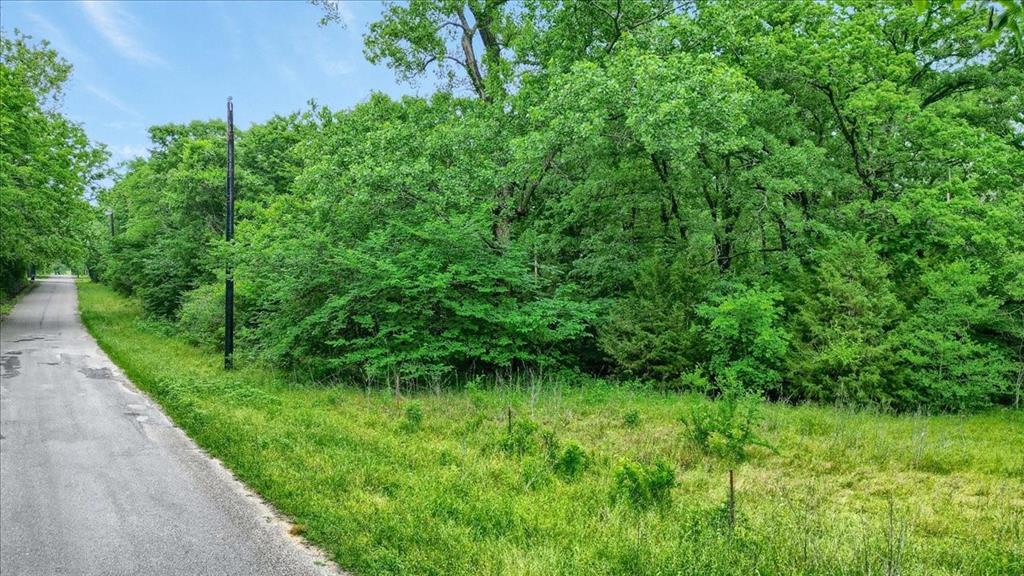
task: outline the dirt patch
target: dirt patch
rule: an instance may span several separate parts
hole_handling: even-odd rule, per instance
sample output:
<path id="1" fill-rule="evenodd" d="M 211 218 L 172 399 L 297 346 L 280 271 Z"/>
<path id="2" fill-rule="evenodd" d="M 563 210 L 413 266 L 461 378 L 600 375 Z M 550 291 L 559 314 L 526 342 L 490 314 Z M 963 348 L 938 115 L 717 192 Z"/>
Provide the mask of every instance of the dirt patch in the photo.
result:
<path id="1" fill-rule="evenodd" d="M 0 375 L 4 378 L 12 378 L 18 376 L 20 373 L 20 359 L 17 354 L 21 352 L 6 354 L 0 356 Z"/>
<path id="2" fill-rule="evenodd" d="M 80 369 L 77 371 L 92 379 L 109 379 L 113 378 L 113 373 L 108 367 L 98 368 L 93 368 L 85 367 Z"/>

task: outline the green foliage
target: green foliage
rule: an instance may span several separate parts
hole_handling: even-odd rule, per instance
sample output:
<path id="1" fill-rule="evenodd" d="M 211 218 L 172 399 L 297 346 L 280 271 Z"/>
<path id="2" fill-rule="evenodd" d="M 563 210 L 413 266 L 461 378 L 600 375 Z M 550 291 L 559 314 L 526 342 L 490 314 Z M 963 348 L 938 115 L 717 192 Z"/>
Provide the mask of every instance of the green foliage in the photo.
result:
<path id="1" fill-rule="evenodd" d="M 892 391 L 892 383 L 885 377 L 886 367 L 892 360 L 886 345 L 886 336 L 899 322 L 903 315 L 903 305 L 895 294 L 889 266 L 863 238 L 839 237 L 830 246 L 814 253 L 815 263 L 805 282 L 801 282 L 805 287 L 793 307 L 796 311 L 793 323 L 797 336 L 789 367 L 802 397 L 820 401 L 865 404 L 882 404 Z"/>
<path id="2" fill-rule="evenodd" d="M 223 346 L 224 338 L 224 310 L 225 290 L 223 284 L 207 284 L 186 293 L 183 297 L 183 302 L 177 324 L 181 332 L 190 343 L 209 349 L 219 349 Z"/>
<path id="3" fill-rule="evenodd" d="M 569 443 L 558 456 L 553 465 L 554 470 L 563 478 L 570 481 L 579 477 L 586 469 L 590 464 L 590 458 L 584 449 L 579 445 L 575 443 Z"/>
<path id="4" fill-rule="evenodd" d="M 920 406 L 948 410 L 967 410 L 987 405 L 1008 390 L 1014 374 L 1014 364 L 1007 352 L 974 334 L 989 332 L 997 320 L 1001 303 L 998 297 L 987 294 L 985 288 L 989 280 L 987 273 L 973 269 L 967 262 L 956 262 L 926 274 L 921 278 L 925 293 L 914 314 L 890 334 L 887 344 L 893 352 L 893 365 L 889 374 L 892 404 L 905 408 Z"/>
<path id="5" fill-rule="evenodd" d="M 421 428 L 424 417 L 421 402 L 413 401 L 407 404 L 404 411 L 404 415 L 405 419 L 403 423 L 403 428 L 407 431 L 413 432 L 418 430 Z"/>
<path id="6" fill-rule="evenodd" d="M 93 210 L 86 200 L 94 185 L 103 175 L 102 165 L 108 157 L 105 149 L 90 142 L 81 126 L 60 113 L 64 87 L 73 69 L 45 40 L 38 43 L 16 30 L 11 34 L 0 32 L 0 182 L 0 291 L 10 296 L 23 287 L 31 267 L 41 269 L 57 261 L 75 264 L 82 262 Z"/>
<path id="7" fill-rule="evenodd" d="M 581 387 L 544 388 L 538 395 L 511 387 L 478 386 L 475 391 L 445 390 L 417 395 L 427 419 L 422 434 L 403 431 L 392 394 L 354 386 L 321 386 L 265 366 L 242 365 L 225 373 L 222 356 L 153 332 L 140 322 L 141 306 L 97 283 L 79 285 L 81 317 L 107 354 L 205 450 L 294 522 L 306 526 L 305 536 L 352 574 L 467 575 L 487 574 L 606 575 L 705 574 L 715 576 L 762 574 L 886 574 L 885 558 L 891 557 L 889 498 L 895 500 L 896 529 L 904 533 L 900 569 L 905 574 L 1016 574 L 1023 542 L 1019 494 L 1024 493 L 1024 412 L 1002 409 L 967 415 L 894 415 L 819 406 L 765 405 L 764 439 L 779 447 L 779 454 L 749 459 L 737 468 L 737 530 L 727 531 L 723 466 L 709 461 L 678 470 L 674 504 L 656 513 L 636 513 L 631 504 L 611 505 L 617 461 L 693 462 L 693 450 L 674 434 L 679 414 L 704 398 L 596 383 Z M 544 452 L 514 458 L 494 447 L 496 437 L 505 433 L 504 407 L 508 405 L 567 435 L 587 453 L 591 464 L 572 481 L 559 481 Z M 623 411 L 639 412 L 642 423 L 635 429 L 620 426 Z"/>
<path id="8" fill-rule="evenodd" d="M 702 450 L 733 462 L 740 462 L 747 458 L 747 449 L 753 446 L 769 447 L 759 435 L 758 430 L 762 422 L 762 401 L 758 396 L 740 391 L 734 388 L 726 391 L 720 398 L 709 404 L 699 404 L 691 408 L 690 412 L 682 420 L 691 441 Z"/>
<path id="9" fill-rule="evenodd" d="M 675 470 L 671 465 L 663 461 L 659 461 L 652 465 L 635 462 L 624 461 L 620 463 L 614 474 L 615 481 L 614 496 L 616 500 L 625 502 L 637 510 L 644 511 L 654 508 L 664 509 L 672 504 L 672 489 L 676 486 Z"/>
<path id="10" fill-rule="evenodd" d="M 753 288 L 739 290 L 721 299 L 716 304 L 702 306 L 698 313 L 707 322 L 701 334 L 709 353 L 709 370 L 721 389 L 738 386 L 751 390 L 764 391 L 777 389 L 783 378 L 779 370 L 786 355 L 790 337 L 781 324 L 783 310 L 778 304 L 782 299 L 780 294 Z"/>
<path id="11" fill-rule="evenodd" d="M 500 441 L 500 446 L 506 453 L 522 456 L 534 450 L 538 445 L 538 441 L 537 437 L 538 427 L 536 423 L 531 420 L 524 418 L 517 418 L 513 423 L 511 430 L 506 432 Z M 551 446 L 550 438 L 545 437 L 549 439 L 548 445 Z"/>
<path id="12" fill-rule="evenodd" d="M 296 194 L 280 197 L 267 208 L 267 217 L 245 231 L 246 247 L 236 273 L 240 283 L 251 283 L 260 322 L 246 336 L 249 346 L 276 363 L 307 365 L 319 373 L 349 373 L 380 380 L 398 372 L 405 380 L 430 380 L 444 377 L 454 369 L 542 367 L 562 362 L 566 349 L 585 337 L 593 307 L 575 298 L 572 284 L 554 285 L 548 275 L 537 274 L 520 246 L 497 247 L 490 242 L 490 224 L 475 203 L 487 179 L 472 168 L 479 146 L 461 146 L 452 139 L 457 119 L 449 115 L 457 103 L 442 97 L 431 103 L 409 100 L 397 103 L 378 96 L 361 110 L 329 116 L 323 131 L 323 150 L 316 164 L 295 182 Z M 349 187 L 328 212 L 320 208 L 339 178 Z M 454 154 L 452 170 L 435 171 L 433 156 Z M 280 274 L 264 274 L 269 261 Z"/>
<path id="13" fill-rule="evenodd" d="M 690 368 L 698 358 L 699 341 L 693 308 L 702 289 L 685 269 L 682 262 L 669 268 L 662 262 L 651 260 L 638 267 L 631 295 L 614 303 L 609 311 L 608 320 L 601 325 L 599 340 L 602 350 L 612 358 L 625 374 L 665 381 L 671 381 Z"/>
<path id="14" fill-rule="evenodd" d="M 591 464 L 591 459 L 584 448 L 574 441 L 563 445 L 552 430 L 543 430 L 540 435 L 540 442 L 548 466 L 559 476 L 564 480 L 570 482 L 578 478 Z"/>
<path id="15" fill-rule="evenodd" d="M 737 385 L 776 398 L 913 410 L 973 410 L 1019 398 L 1024 332 L 1024 138 L 1020 115 L 1024 69 L 1014 42 L 1019 10 L 985 2 L 932 2 L 920 10 L 906 1 L 721 0 L 682 10 L 674 0 L 515 3 L 419 0 L 387 6 L 365 35 L 365 55 L 409 81 L 437 71 L 446 82 L 430 97 L 393 99 L 378 93 L 346 111 L 315 106 L 238 132 L 238 222 L 235 246 L 222 244 L 223 124 L 214 121 L 152 128 L 153 156 L 135 162 L 98 203 L 115 214 L 114 238 L 93 225 L 85 242 L 91 275 L 140 298 L 150 315 L 174 321 L 197 343 L 216 345 L 212 294 L 192 291 L 217 281 L 230 261 L 240 294 L 239 353 L 321 378 L 413 387 L 459 382 L 480 374 L 537 374 L 566 370 L 654 381 L 659 390 L 717 392 Z M 325 24 L 342 19 L 337 5 L 320 1 Z"/>
<path id="16" fill-rule="evenodd" d="M 640 422 L 640 416 L 638 412 L 634 410 L 629 410 L 623 417 L 623 422 L 627 427 L 634 428 L 638 426 Z"/>
<path id="17" fill-rule="evenodd" d="M 103 279 L 123 292 L 138 295 L 147 311 L 157 317 L 173 320 L 177 318 L 186 293 L 214 280 L 218 262 L 212 250 L 224 231 L 224 180 L 225 150 L 223 139 L 226 128 L 222 121 L 196 122 L 185 125 L 166 125 L 149 128 L 153 145 L 149 160 L 134 160 L 126 174 L 102 195 L 103 203 L 114 213 L 116 234 L 110 244 Z"/>

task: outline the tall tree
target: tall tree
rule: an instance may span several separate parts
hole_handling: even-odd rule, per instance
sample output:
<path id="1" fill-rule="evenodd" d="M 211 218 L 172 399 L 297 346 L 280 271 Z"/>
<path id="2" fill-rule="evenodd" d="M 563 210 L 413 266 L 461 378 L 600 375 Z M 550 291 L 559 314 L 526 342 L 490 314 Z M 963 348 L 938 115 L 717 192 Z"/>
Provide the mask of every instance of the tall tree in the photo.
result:
<path id="1" fill-rule="evenodd" d="M 91 219 L 87 198 L 102 175 L 102 167 L 107 155 L 103 147 L 91 144 L 81 126 L 67 119 L 60 111 L 64 85 L 71 72 L 71 66 L 44 42 L 34 43 L 31 38 L 15 31 L 13 35 L 0 33 L 0 190 L 0 280 L 3 290 L 9 292 L 19 285 L 29 265 L 48 265 L 58 259 L 73 264 L 83 256 L 82 244 Z"/>

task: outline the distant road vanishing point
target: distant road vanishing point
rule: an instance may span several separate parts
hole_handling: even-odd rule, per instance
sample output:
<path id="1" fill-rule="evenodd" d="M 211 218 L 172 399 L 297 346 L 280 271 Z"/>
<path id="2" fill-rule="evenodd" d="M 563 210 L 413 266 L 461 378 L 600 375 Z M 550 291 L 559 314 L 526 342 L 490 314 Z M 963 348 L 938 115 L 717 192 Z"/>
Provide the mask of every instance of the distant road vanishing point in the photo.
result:
<path id="1" fill-rule="evenodd" d="M 3 576 L 60 575 L 306 575 L 339 574 L 332 564 L 289 534 L 289 525 L 203 452 L 121 374 L 82 326 L 77 311 L 77 293 L 73 278 L 58 277 L 39 280 L 34 290 L 26 295 L 0 327 L 0 572 Z"/>

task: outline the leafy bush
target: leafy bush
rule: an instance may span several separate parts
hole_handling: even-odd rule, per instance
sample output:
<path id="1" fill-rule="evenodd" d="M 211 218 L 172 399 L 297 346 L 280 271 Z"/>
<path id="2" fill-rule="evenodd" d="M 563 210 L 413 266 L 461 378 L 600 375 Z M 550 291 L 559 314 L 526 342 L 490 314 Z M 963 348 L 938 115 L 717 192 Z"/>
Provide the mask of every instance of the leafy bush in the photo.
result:
<path id="1" fill-rule="evenodd" d="M 634 428 L 639 425 L 640 421 L 640 417 L 639 412 L 635 409 L 630 409 L 623 417 L 623 422 L 626 426 L 630 428 Z"/>
<path id="2" fill-rule="evenodd" d="M 589 465 L 590 459 L 586 452 L 582 447 L 575 443 L 569 443 L 561 452 L 557 457 L 553 465 L 554 471 L 566 480 L 572 480 L 578 477 Z"/>
<path id="3" fill-rule="evenodd" d="M 671 383 L 694 365 L 699 341 L 692 309 L 694 295 L 700 293 L 694 279 L 681 268 L 681 261 L 669 266 L 657 259 L 651 259 L 640 264 L 631 295 L 614 303 L 611 307 L 607 318 L 600 326 L 599 343 L 603 351 L 613 358 L 621 371 L 632 376 L 654 379 L 663 383 Z"/>
<path id="4" fill-rule="evenodd" d="M 615 479 L 614 498 L 619 501 L 627 503 L 637 510 L 643 511 L 653 508 L 663 509 L 668 507 L 672 500 L 672 490 L 676 483 L 674 468 L 663 460 L 651 465 L 628 461 L 621 463 L 615 472 Z"/>
<path id="5" fill-rule="evenodd" d="M 223 347 L 224 339 L 224 318 L 225 292 L 223 284 L 208 284 L 185 293 L 177 324 L 180 331 L 190 343 L 209 349 L 218 349 Z"/>
<path id="6" fill-rule="evenodd" d="M 412 401 L 407 404 L 404 411 L 404 416 L 403 429 L 410 432 L 416 431 L 421 428 L 424 416 L 420 402 L 416 401 Z"/>
<path id="7" fill-rule="evenodd" d="M 934 410 L 967 410 L 985 407 L 1008 390 L 1016 367 L 1004 350 L 985 340 L 983 334 L 997 322 L 1001 301 L 987 292 L 988 275 L 965 262 L 955 262 L 923 275 L 921 280 L 925 290 L 924 296 L 915 308 L 913 315 L 889 334 L 885 345 L 892 351 L 892 366 L 886 371 L 887 387 L 883 400 L 899 409 L 922 408 Z"/>
<path id="8" fill-rule="evenodd" d="M 860 404 L 879 403 L 885 396 L 886 379 L 883 374 L 892 357 L 884 344 L 886 335 L 902 316 L 903 307 L 893 291 L 889 267 L 876 252 L 876 248 L 860 237 L 839 236 L 830 245 L 816 254 L 814 268 L 805 280 L 804 289 L 793 306 L 795 310 L 794 327 L 798 336 L 788 365 L 793 387 L 800 397 L 827 402 L 837 401 Z"/>
<path id="9" fill-rule="evenodd" d="M 105 196 L 108 206 L 116 214 L 117 233 L 106 251 L 111 263 L 104 266 L 106 277 L 124 292 L 138 295 L 147 313 L 165 319 L 176 320 L 186 293 L 217 278 L 214 270 L 223 270 L 223 260 L 215 256 L 225 216 L 223 167 L 226 161 L 223 140 L 226 127 L 223 121 L 215 120 L 181 125 L 152 126 L 149 130 L 152 143 L 150 159 L 133 161 L 132 167 Z"/>
<path id="10" fill-rule="evenodd" d="M 778 389 L 782 381 L 781 368 L 788 349 L 790 337 L 781 324 L 783 309 L 778 305 L 782 298 L 778 292 L 756 288 L 742 288 L 722 298 L 715 305 L 704 305 L 699 308 L 700 316 L 707 322 L 701 333 L 705 345 L 709 351 L 708 367 L 719 389 L 737 385 L 750 390 L 763 391 Z"/>
<path id="11" fill-rule="evenodd" d="M 703 451 L 733 461 L 743 461 L 747 456 L 747 448 L 754 446 L 771 447 L 759 437 L 757 430 L 761 422 L 761 401 L 758 396 L 733 388 L 728 390 L 717 400 L 711 403 L 694 406 L 682 420 L 686 427 L 687 433 L 692 442 Z"/>
<path id="12" fill-rule="evenodd" d="M 538 425 L 531 420 L 524 418 L 519 418 L 514 421 L 512 428 L 511 433 L 506 432 L 500 442 L 501 448 L 508 453 L 522 456 L 536 448 L 538 442 L 537 437 Z"/>

